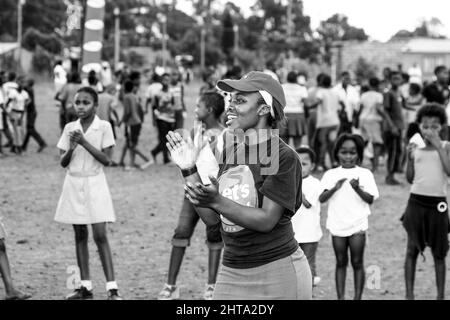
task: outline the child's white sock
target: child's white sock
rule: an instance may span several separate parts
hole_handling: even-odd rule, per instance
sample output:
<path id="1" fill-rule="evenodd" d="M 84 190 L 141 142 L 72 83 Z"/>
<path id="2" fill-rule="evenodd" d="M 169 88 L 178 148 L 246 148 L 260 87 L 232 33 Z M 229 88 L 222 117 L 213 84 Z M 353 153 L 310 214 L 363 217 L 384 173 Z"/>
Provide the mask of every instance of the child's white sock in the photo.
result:
<path id="1" fill-rule="evenodd" d="M 117 290 L 118 289 L 118 285 L 117 285 L 116 281 L 110 281 L 112 282 L 107 282 L 106 285 L 106 291 L 112 290 L 115 289 Z"/>
<path id="2" fill-rule="evenodd" d="M 81 286 L 86 288 L 89 292 L 90 291 L 92 290 L 92 281 L 88 280 L 81 280 Z"/>

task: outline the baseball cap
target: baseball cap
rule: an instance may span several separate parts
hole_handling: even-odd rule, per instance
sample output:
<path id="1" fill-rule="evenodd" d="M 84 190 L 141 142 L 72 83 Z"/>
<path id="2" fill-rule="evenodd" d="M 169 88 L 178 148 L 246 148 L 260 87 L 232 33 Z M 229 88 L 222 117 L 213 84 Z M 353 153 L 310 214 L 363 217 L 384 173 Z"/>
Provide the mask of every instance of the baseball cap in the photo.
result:
<path id="1" fill-rule="evenodd" d="M 217 83 L 217 87 L 221 90 L 227 92 L 239 91 L 240 92 L 260 92 L 264 100 L 271 108 L 272 117 L 274 115 L 273 109 L 275 108 L 280 118 L 283 118 L 283 110 L 286 104 L 284 92 L 282 87 L 279 82 L 275 80 L 269 75 L 262 72 L 253 71 L 243 76 L 240 80 L 221 80 Z M 274 99 L 277 103 L 273 103 Z"/>

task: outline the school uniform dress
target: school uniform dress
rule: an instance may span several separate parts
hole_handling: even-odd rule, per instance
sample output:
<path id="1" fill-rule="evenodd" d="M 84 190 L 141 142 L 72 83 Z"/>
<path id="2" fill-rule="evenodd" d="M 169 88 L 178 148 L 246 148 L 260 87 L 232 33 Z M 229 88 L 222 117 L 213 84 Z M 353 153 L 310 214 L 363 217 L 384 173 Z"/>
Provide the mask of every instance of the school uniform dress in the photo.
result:
<path id="1" fill-rule="evenodd" d="M 80 225 L 93 224 L 107 222 L 115 222 L 116 220 L 111 197 L 103 169 L 103 165 L 99 162 L 87 151 L 83 147 L 78 145 L 74 151 L 71 161 L 68 167 L 61 196 L 56 210 L 55 221 L 67 224 Z M 101 120 L 96 116 L 92 124 L 84 135 L 85 139 L 94 147 L 99 150 L 105 149 L 115 145 L 111 126 L 109 122 Z M 82 130 L 81 122 L 77 120 L 66 125 L 60 140 L 57 145 L 58 148 L 65 151 L 69 149 L 70 143 L 69 133 L 76 130 Z"/>
<path id="2" fill-rule="evenodd" d="M 281 125 L 280 130 L 280 137 L 301 137 L 306 134 L 306 122 L 304 106 L 303 99 L 306 99 L 308 96 L 308 92 L 305 87 L 295 83 L 287 83 L 282 85 L 285 94 L 286 100 L 286 106 L 284 110 L 286 117 L 287 121 L 287 125 Z"/>
<path id="3" fill-rule="evenodd" d="M 408 203 L 404 213 L 401 219 L 402 223 L 410 238 L 421 253 L 429 246 L 438 258 L 445 258 L 449 249 L 448 235 L 450 228 L 447 199 L 447 176 L 439 156 L 437 150 L 416 149 L 414 152 L 414 178 Z M 448 150 L 447 142 L 443 142 L 443 147 Z"/>
<path id="4" fill-rule="evenodd" d="M 329 199 L 326 227 L 333 236 L 342 237 L 349 237 L 360 232 L 364 232 L 368 230 L 368 217 L 371 213 L 369 204 L 363 201 L 350 184 L 351 179 L 359 179 L 360 188 L 374 197 L 374 200 L 378 199 L 379 193 L 373 174 L 370 170 L 358 166 L 348 169 L 340 167 L 326 171 L 321 181 L 322 191 L 329 190 L 333 188 L 339 180 L 345 178 L 347 179 L 338 191 Z"/>
<path id="5" fill-rule="evenodd" d="M 224 152 L 223 162 L 219 164 L 219 191 L 221 195 L 244 206 L 258 208 L 262 208 L 264 196 L 284 207 L 283 215 L 270 233 L 261 233 L 239 226 L 222 215 L 220 216 L 222 237 L 225 245 L 221 268 L 218 274 L 214 296 L 214 300 L 295 300 L 312 299 L 312 276 L 307 260 L 294 237 L 291 218 L 301 205 L 301 164 L 297 154 L 277 137 L 272 137 L 269 141 L 255 145 L 240 144 L 234 147 L 227 147 Z"/>

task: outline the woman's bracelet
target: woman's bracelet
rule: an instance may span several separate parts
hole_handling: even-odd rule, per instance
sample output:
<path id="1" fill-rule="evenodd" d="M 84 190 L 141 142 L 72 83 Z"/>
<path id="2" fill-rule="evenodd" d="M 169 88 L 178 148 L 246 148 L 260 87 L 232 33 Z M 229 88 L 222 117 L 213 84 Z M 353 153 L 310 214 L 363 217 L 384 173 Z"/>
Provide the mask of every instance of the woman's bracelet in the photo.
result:
<path id="1" fill-rule="evenodd" d="M 197 167 L 195 164 L 193 167 L 186 169 L 182 169 L 181 172 L 184 178 L 188 177 L 198 172 Z"/>

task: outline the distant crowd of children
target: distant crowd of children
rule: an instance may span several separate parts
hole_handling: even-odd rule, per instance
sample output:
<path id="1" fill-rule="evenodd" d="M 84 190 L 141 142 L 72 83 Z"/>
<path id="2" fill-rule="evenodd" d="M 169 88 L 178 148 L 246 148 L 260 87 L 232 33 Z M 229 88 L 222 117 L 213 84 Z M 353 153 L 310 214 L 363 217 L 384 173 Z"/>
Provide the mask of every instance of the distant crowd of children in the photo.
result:
<path id="1" fill-rule="evenodd" d="M 153 164 L 158 154 L 162 153 L 164 163 L 175 160 L 186 180 L 186 194 L 173 238 L 167 283 L 158 295 L 158 299 L 176 299 L 181 296 L 176 282 L 185 252 L 197 223 L 201 217 L 207 226 L 207 242 L 209 250 L 208 277 L 203 298 L 228 297 L 255 291 L 238 285 L 246 274 L 258 290 L 272 287 L 269 263 L 284 264 L 282 257 L 272 251 L 247 252 L 248 256 L 262 260 L 247 261 L 241 239 L 256 250 L 267 250 L 272 236 L 289 237 L 283 230 L 291 219 L 296 243 L 291 258 L 301 260 L 304 253 L 310 269 L 311 284 L 317 286 L 321 279 L 317 271 L 316 252 L 323 234 L 321 227 L 321 204 L 328 203 L 326 226 L 332 237 L 332 246 L 336 257 L 335 276 L 337 299 L 344 299 L 347 269 L 349 258 L 354 272 L 354 299 L 362 299 L 365 280 L 364 257 L 371 205 L 380 196 L 373 173 L 377 168 L 382 143 L 388 154 L 386 183 L 396 185 L 394 173 L 400 171 L 402 160 L 406 168 L 406 179 L 412 186 L 406 209 L 401 219 L 408 236 L 405 263 L 406 298 L 414 300 L 414 283 L 417 256 L 430 246 L 434 258 L 438 299 L 444 299 L 446 266 L 445 259 L 449 248 L 448 235 L 450 229 L 447 200 L 447 178 L 450 174 L 450 145 L 445 138 L 448 121 L 445 109 L 439 102 L 422 103 L 417 95 L 420 90 L 411 82 L 408 105 L 410 109 L 408 135 L 400 134 L 404 127 L 402 100 L 397 91 L 402 80 L 399 72 L 389 74 L 390 87 L 383 95 L 379 92 L 380 80 L 374 78 L 369 81 L 370 88 L 360 97 L 360 108 L 349 107 L 351 91 L 347 73 L 342 74 L 344 98 L 331 89 L 331 77 L 322 74 L 313 95 L 300 85 L 302 75 L 290 73 L 284 87 L 262 72 L 251 73 L 238 80 L 221 80 L 217 87 L 207 83 L 201 90 L 195 113 L 196 119 L 202 123 L 200 136 L 209 142 L 196 151 L 191 139 L 198 139 L 198 131 L 185 139 L 172 132 L 184 127 L 185 112 L 184 91 L 177 71 L 154 79 L 147 91 L 144 104 L 136 93 L 140 86 L 140 75 L 136 73 L 122 74 L 118 86 L 110 84 L 103 89 L 92 72 L 83 86 L 78 74 L 73 72 L 55 96 L 60 103 L 60 123 L 62 134 L 57 146 L 60 151 L 60 164 L 67 171 L 55 217 L 56 222 L 74 225 L 76 256 L 81 276 L 80 286 L 66 299 L 75 300 L 93 299 L 93 290 L 89 268 L 88 225 L 92 226 L 93 234 L 105 275 L 108 300 L 121 300 L 113 266 L 112 251 L 108 242 L 107 224 L 117 221 L 104 171 L 105 166 L 124 166 L 128 171 L 134 167 L 144 169 Z M 206 167 L 203 151 L 224 155 L 224 133 L 231 130 L 270 127 L 283 119 L 286 111 L 287 129 L 281 136 L 287 142 L 293 137 L 298 158 L 287 157 L 296 166 L 286 166 L 288 171 L 301 167 L 301 173 L 276 174 L 276 178 L 269 179 L 247 163 L 245 169 L 231 166 Z M 12 129 L 10 145 L 13 152 L 21 153 L 30 137 L 35 137 L 42 150 L 46 145 L 34 128 L 35 117 L 33 80 L 18 80 L 12 72 L 3 87 L 0 103 Z M 232 197 L 219 204 L 213 203 L 220 189 L 217 179 L 228 184 L 234 179 L 252 181 L 255 201 L 251 211 Z M 12 284 L 4 240 L 6 236 L 5 228 L 0 223 L 0 268 L 8 299 L 28 299 L 29 295 L 16 290 Z M 145 115 L 150 107 L 158 134 L 159 142 L 148 156 L 137 147 Z M 114 129 L 124 124 L 126 141 L 118 163 L 113 162 L 112 152 L 117 134 Z M 315 110 L 310 146 L 302 145 L 302 137 L 309 129 L 305 113 Z M 369 142 L 372 147 L 372 171 L 361 166 Z M 302 195 L 295 195 L 293 190 L 281 191 L 285 186 L 275 184 L 296 182 L 295 174 L 301 175 L 296 187 Z M 259 225 L 261 221 L 271 221 L 277 231 L 272 234 Z M 276 136 L 271 138 L 280 142 L 284 157 L 293 151 Z M 28 116 L 26 137 L 20 136 L 24 113 Z M 226 262 L 218 272 L 224 246 Z M 318 167 L 323 174 L 320 180 L 312 175 Z M 181 167 L 190 157 L 195 160 L 190 167 Z M 195 151 L 180 157 L 179 150 L 188 151 L 191 146 Z M 362 136 L 351 132 L 354 126 L 361 128 Z M 123 104 L 123 115 L 117 112 L 117 103 Z M 124 165 L 127 152 L 131 154 L 129 165 Z M 381 124 L 388 126 L 382 138 Z M 217 280 L 221 283 L 219 293 L 215 292 Z M 357 118 L 346 126 L 345 119 Z M 283 199 L 288 194 L 299 199 Z M 267 273 L 267 279 L 255 279 Z M 144 161 L 137 165 L 136 156 Z M 292 249 L 280 244 L 281 250 Z M 265 252 L 275 258 L 264 258 Z M 330 166 L 326 169 L 327 152 Z M 230 102 L 223 98 L 231 94 Z M 251 166 L 251 176 L 245 170 Z M 235 210 L 243 213 L 237 218 Z M 226 128 L 223 123 L 226 109 Z M 259 202 L 264 198 L 269 205 Z M 279 217 L 275 222 L 270 215 Z"/>

